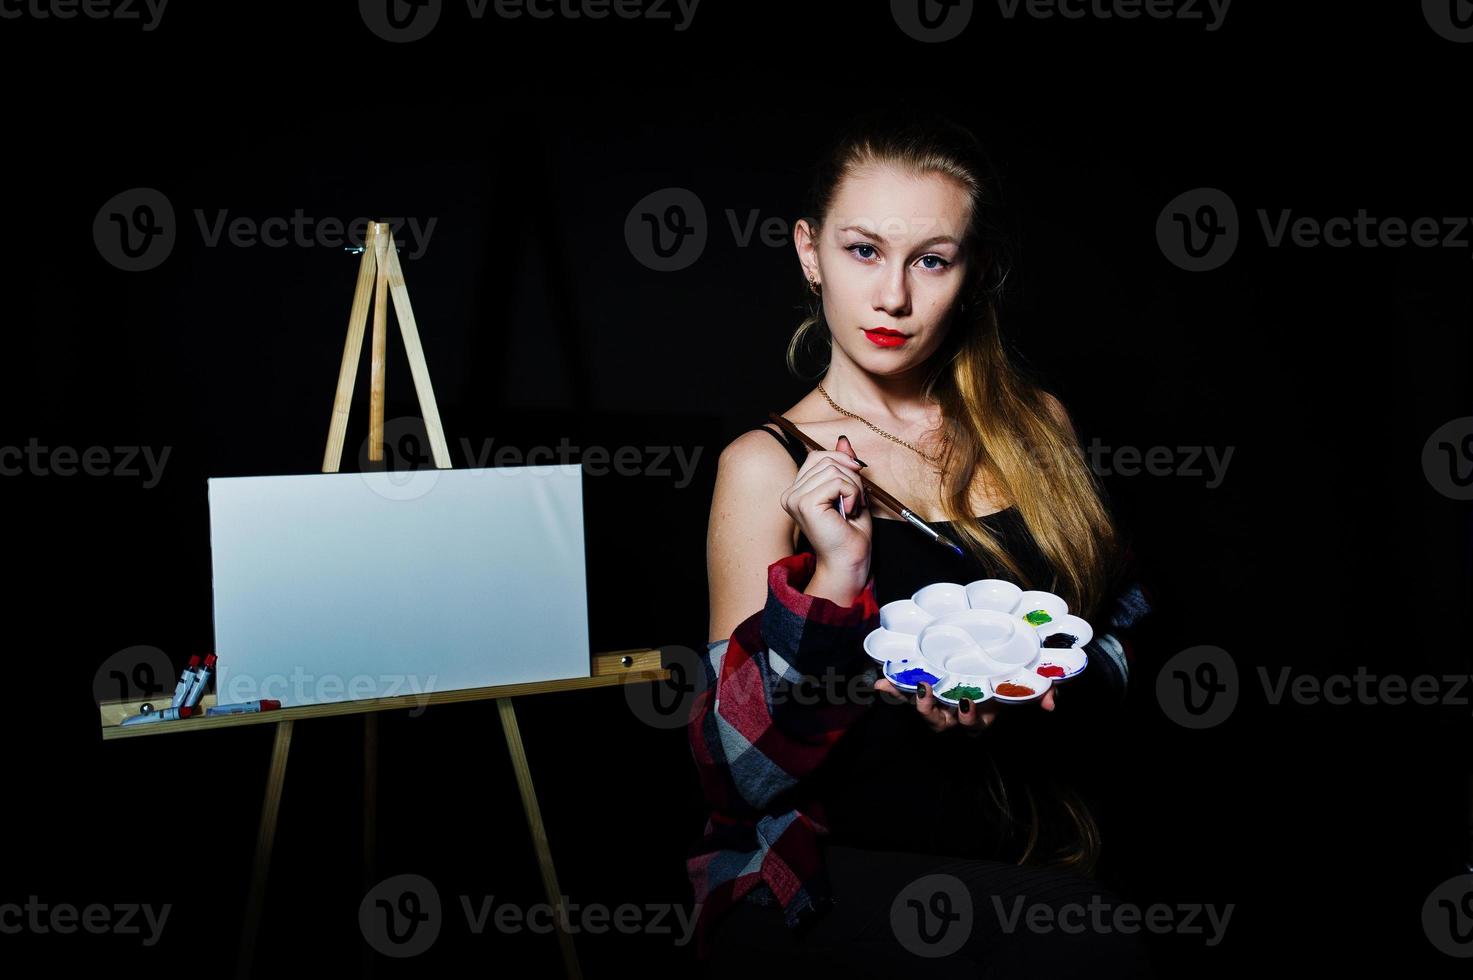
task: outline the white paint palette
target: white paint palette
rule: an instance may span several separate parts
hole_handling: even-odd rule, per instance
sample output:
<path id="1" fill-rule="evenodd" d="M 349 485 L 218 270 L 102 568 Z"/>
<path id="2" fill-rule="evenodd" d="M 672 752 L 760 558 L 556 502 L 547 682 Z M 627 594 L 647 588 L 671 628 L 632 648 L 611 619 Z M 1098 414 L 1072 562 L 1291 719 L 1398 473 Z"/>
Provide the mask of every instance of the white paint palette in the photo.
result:
<path id="1" fill-rule="evenodd" d="M 964 585 L 948 582 L 934 583 L 917 590 L 911 598 L 893 601 L 880 608 L 881 626 L 865 637 L 864 648 L 898 690 L 915 693 L 921 683 L 929 684 L 938 700 L 955 707 L 964 696 L 972 701 L 1026 702 L 1042 698 L 1053 684 L 1075 677 L 1087 667 L 1088 656 L 1082 648 L 1093 639 L 1093 630 L 1085 620 L 1069 613 L 1066 600 L 1046 591 L 1026 591 L 1003 579 L 983 579 Z"/>

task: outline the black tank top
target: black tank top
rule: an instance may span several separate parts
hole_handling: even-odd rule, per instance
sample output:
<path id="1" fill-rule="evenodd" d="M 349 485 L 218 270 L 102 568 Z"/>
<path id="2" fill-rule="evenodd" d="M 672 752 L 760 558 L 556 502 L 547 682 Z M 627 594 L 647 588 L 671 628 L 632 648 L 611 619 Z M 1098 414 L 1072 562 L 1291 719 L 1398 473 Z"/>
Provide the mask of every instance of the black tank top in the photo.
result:
<path id="1" fill-rule="evenodd" d="M 989 766 L 985 753 L 1015 741 L 1000 728 L 1011 727 L 1015 736 L 1023 726 L 1001 726 L 976 738 L 959 731 L 933 732 L 910 703 L 891 704 L 876 693 L 874 705 L 859 718 L 810 777 L 809 788 L 829 818 L 830 842 L 886 850 L 906 850 L 975 858 L 994 858 L 996 811 L 986 801 L 985 774 Z M 1055 575 L 1014 506 L 981 518 L 999 537 L 1010 555 L 1024 571 L 1029 582 L 934 543 L 904 520 L 874 514 L 871 564 L 877 601 L 881 604 L 909 597 L 922 586 L 936 582 L 968 583 L 981 578 L 1005 578 L 1025 588 L 1051 589 Z M 803 443 L 773 425 L 757 425 L 779 440 L 800 467 L 810 451 Z M 800 531 L 797 553 L 814 550 Z M 932 522 L 943 531 L 954 522 Z"/>

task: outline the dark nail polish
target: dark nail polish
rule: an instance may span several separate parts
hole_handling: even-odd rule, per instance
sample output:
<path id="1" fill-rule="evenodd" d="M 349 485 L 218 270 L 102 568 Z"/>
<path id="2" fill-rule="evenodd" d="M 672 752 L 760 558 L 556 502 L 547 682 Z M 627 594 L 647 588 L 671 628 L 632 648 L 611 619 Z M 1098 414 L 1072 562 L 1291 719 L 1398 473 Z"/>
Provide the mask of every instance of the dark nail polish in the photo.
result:
<path id="1" fill-rule="evenodd" d="M 968 699 L 964 698 L 960 700 L 960 711 L 962 714 L 966 714 L 970 713 L 972 702 Z"/>
<path id="2" fill-rule="evenodd" d="M 868 464 L 862 460 L 860 460 L 855 456 L 855 461 L 859 464 L 861 468 L 867 467 Z"/>
<path id="3" fill-rule="evenodd" d="M 923 697 L 928 696 L 929 692 L 927 685 L 923 682 L 918 685 L 918 694 Z"/>

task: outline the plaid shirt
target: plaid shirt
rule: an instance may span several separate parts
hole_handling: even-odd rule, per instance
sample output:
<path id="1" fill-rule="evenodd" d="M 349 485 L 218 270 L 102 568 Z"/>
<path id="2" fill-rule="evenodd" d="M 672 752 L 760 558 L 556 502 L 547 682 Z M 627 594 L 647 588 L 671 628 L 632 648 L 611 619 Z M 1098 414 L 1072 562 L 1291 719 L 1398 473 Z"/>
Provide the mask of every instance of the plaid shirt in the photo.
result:
<path id="1" fill-rule="evenodd" d="M 687 732 L 710 813 L 702 837 L 688 852 L 687 870 L 696 901 L 697 958 L 706 960 L 713 923 L 740 900 L 783 907 L 785 923 L 794 930 L 822 913 L 832 902 L 818 839 L 828 833 L 827 818 L 817 800 L 802 798 L 802 782 L 875 699 L 825 699 L 792 692 L 803 679 L 836 679 L 844 691 L 861 672 L 873 680 L 879 673 L 861 645 L 865 636 L 880 625 L 873 575 L 848 607 L 804 593 L 817 564 L 813 552 L 800 552 L 769 565 L 766 607 L 738 625 L 729 639 L 709 644 L 703 662 L 705 677 L 692 706 Z M 1142 586 L 1134 584 L 1115 600 L 1108 632 L 1099 632 L 1084 648 L 1091 658 L 1090 671 L 1118 697 L 1123 697 L 1132 655 L 1128 629 L 1152 607 Z"/>

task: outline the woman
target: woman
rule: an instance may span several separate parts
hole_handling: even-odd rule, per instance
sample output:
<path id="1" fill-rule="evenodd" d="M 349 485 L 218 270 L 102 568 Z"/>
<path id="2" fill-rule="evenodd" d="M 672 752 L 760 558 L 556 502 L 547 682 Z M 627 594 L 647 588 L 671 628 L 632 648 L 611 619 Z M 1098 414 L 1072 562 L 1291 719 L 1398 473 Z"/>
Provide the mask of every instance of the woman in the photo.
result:
<path id="1" fill-rule="evenodd" d="M 1061 403 L 1023 375 L 1004 350 L 995 307 L 1009 267 L 993 175 L 975 137 L 949 120 L 908 110 L 879 113 L 851 128 L 821 163 L 794 239 L 813 307 L 788 346 L 789 369 L 810 346 L 824 366 L 819 384 L 783 414 L 829 451 L 811 451 L 774 426 L 756 425 L 721 454 L 708 534 L 711 624 L 705 685 L 688 729 L 712 817 L 688 864 L 698 908 L 698 949 L 713 971 L 843 969 L 852 976 L 914 974 L 937 968 L 949 976 L 1149 975 L 1138 939 L 1097 914 L 1094 928 L 1066 932 L 1063 917 L 1117 901 L 1090 879 L 1099 838 L 1088 808 L 1061 776 L 1063 716 L 1109 706 L 1123 695 L 1129 668 L 1130 629 L 1150 605 L 1130 577 L 1130 562 Z M 926 687 L 909 696 L 875 676 L 859 643 L 878 623 L 878 607 L 934 581 L 968 582 L 988 576 L 1055 592 L 1097 628 L 1086 672 L 1034 703 L 946 706 Z M 869 500 L 859 470 L 964 546 L 965 557 L 945 550 Z M 1030 813 L 1014 812 L 1022 782 Z M 1075 727 L 1069 737 L 1099 737 Z"/>

